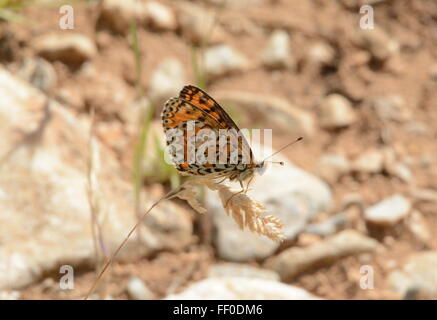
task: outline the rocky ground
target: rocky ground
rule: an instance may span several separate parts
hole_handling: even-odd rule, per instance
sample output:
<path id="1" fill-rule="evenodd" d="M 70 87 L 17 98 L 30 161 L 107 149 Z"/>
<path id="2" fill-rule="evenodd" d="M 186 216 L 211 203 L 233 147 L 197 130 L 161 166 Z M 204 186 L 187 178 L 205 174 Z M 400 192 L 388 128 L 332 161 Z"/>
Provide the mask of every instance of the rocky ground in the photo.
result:
<path id="1" fill-rule="evenodd" d="M 437 3 L 431 0 L 369 1 L 374 11 L 375 30 L 362 30 L 359 26 L 361 1 L 221 0 L 173 1 L 70 1 L 74 11 L 74 30 L 61 30 L 59 6 L 23 1 L 12 17 L 1 7 L 0 32 L 0 252 L 0 299 L 82 299 L 91 286 L 104 255 L 115 250 L 138 218 L 132 175 L 139 154 L 145 178 L 141 182 L 141 212 L 174 186 L 180 178 L 162 162 L 162 134 L 159 115 L 163 101 L 177 94 L 184 84 L 201 85 L 226 108 L 241 128 L 273 128 L 273 144 L 276 149 L 300 135 L 305 139 L 274 158 L 285 161 L 285 167 L 274 166 L 255 181 L 249 193 L 284 223 L 285 242 L 279 243 L 240 229 L 225 213 L 215 192 L 206 192 L 201 196 L 208 213 L 199 215 L 182 200 L 163 201 L 145 219 L 138 233 L 132 236 L 92 297 L 96 299 L 224 298 L 297 299 L 436 299 L 437 295 L 437 242 L 433 235 L 437 230 Z M 60 266 L 74 267 L 74 290 L 60 290 Z M 153 115 L 146 129 L 145 152 L 138 153 L 143 115 Z"/>

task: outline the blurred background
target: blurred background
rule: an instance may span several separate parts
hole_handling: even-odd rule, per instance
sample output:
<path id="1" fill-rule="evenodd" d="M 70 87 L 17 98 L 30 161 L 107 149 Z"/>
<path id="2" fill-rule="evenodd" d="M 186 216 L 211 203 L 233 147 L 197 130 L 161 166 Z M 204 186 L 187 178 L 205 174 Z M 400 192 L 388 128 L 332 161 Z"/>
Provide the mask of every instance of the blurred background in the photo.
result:
<path id="1" fill-rule="evenodd" d="M 283 222 L 286 240 L 281 244 L 240 229 L 224 211 L 216 194 L 205 190 L 198 196 L 209 212 L 199 215 L 184 200 L 163 201 L 145 218 L 138 231 L 132 235 L 91 296 L 92 299 L 160 299 L 165 298 L 220 299 L 437 299 L 437 241 L 433 235 L 437 230 L 437 4 L 434 0 L 304 1 L 281 0 L 103 1 L 50 1 L 0 0 L 0 299 L 80 299 L 85 296 L 105 262 L 148 207 L 183 180 L 164 160 L 164 140 L 159 116 L 164 102 L 189 83 L 205 89 L 224 107 L 240 127 L 273 129 L 273 148 L 278 148 L 302 135 L 305 139 L 274 158 L 287 161 L 285 166 L 273 167 L 257 180 L 249 194 Z"/>

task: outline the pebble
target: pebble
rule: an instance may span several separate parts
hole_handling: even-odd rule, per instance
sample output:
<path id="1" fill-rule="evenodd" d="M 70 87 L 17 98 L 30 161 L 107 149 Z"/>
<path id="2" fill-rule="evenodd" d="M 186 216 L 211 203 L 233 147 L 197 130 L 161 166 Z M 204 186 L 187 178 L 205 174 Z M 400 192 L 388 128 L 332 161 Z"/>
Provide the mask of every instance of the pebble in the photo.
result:
<path id="1" fill-rule="evenodd" d="M 127 284 L 126 289 L 128 295 L 131 300 L 152 300 L 154 297 L 153 293 L 150 290 L 145 284 L 142 279 L 141 279 L 137 277 L 130 278 Z"/>
<path id="2" fill-rule="evenodd" d="M 354 230 L 345 230 L 324 240 L 304 248 L 293 247 L 285 250 L 278 255 L 267 260 L 264 266 L 279 273 L 283 281 L 290 281 L 300 274 L 327 265 L 350 255 L 354 255 L 366 252 L 372 252 L 376 250 L 378 245 L 377 241 L 361 234 Z"/>
<path id="3" fill-rule="evenodd" d="M 291 55 L 290 44 L 290 39 L 289 35 L 286 31 L 282 30 L 274 30 L 268 39 L 268 43 L 262 55 L 262 60 L 265 66 L 271 68 L 286 69 L 290 67 L 294 66 L 295 62 L 293 60 Z"/>
<path id="4" fill-rule="evenodd" d="M 386 226 L 392 226 L 396 224 L 401 220 L 407 216 L 410 211 L 412 206 L 410 201 L 406 198 L 400 194 L 396 194 L 379 202 L 372 206 L 366 209 L 364 215 L 366 221 L 379 225 Z"/>
<path id="5" fill-rule="evenodd" d="M 320 116 L 320 124 L 322 128 L 329 129 L 334 129 L 348 127 L 356 121 L 356 115 L 349 100 L 343 96 L 338 94 L 330 94 L 322 100 L 319 106 Z"/>
<path id="6" fill-rule="evenodd" d="M 321 299 L 303 289 L 271 280 L 240 277 L 222 277 L 220 278 L 208 278 L 195 283 L 191 285 L 180 293 L 167 296 L 165 300 L 273 300 L 298 300 Z"/>
<path id="7" fill-rule="evenodd" d="M 42 35 L 32 40 L 31 44 L 37 53 L 39 55 L 49 60 L 59 60 L 67 64 L 81 64 L 86 61 L 92 59 L 97 53 L 97 48 L 94 42 L 88 37 L 79 33 L 74 33 L 56 32 Z"/>
<path id="8" fill-rule="evenodd" d="M 246 57 L 242 54 L 233 48 L 227 45 L 216 45 L 205 50 L 204 61 L 205 67 L 205 71 L 208 77 L 212 78 L 222 76 L 231 73 L 240 72 L 246 70 L 248 67 L 248 61 Z"/>
<path id="9" fill-rule="evenodd" d="M 178 59 L 174 58 L 168 58 L 160 63 L 154 71 L 151 78 L 148 88 L 147 95 L 150 100 L 154 106 L 158 106 L 162 105 L 165 101 L 171 97 L 178 96 L 179 91 L 181 90 L 185 83 L 185 73 L 184 68 L 182 64 Z"/>
<path id="10" fill-rule="evenodd" d="M 338 154 L 326 154 L 321 157 L 318 162 L 318 172 L 319 176 L 325 180 L 330 183 L 334 183 L 338 181 L 340 177 L 348 173 L 351 169 L 350 163 L 346 157 L 342 155 Z"/>

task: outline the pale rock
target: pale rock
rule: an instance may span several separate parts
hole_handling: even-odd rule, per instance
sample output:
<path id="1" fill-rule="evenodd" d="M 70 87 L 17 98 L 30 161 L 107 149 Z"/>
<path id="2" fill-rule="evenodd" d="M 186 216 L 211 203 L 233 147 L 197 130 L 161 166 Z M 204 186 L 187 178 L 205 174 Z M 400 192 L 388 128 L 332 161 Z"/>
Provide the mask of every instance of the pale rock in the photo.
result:
<path id="1" fill-rule="evenodd" d="M 126 291 L 128 295 L 131 300 L 152 300 L 154 297 L 154 295 L 141 279 L 137 277 L 132 277 L 128 282 L 126 287 Z"/>
<path id="2" fill-rule="evenodd" d="M 431 79 L 433 80 L 437 80 L 437 64 L 433 64 L 430 68 L 429 74 Z"/>
<path id="3" fill-rule="evenodd" d="M 327 184 L 312 175 L 294 166 L 282 157 L 276 155 L 275 160 L 284 161 L 284 166 L 272 166 L 262 175 L 253 180 L 250 186 L 249 196 L 264 205 L 267 209 L 266 214 L 272 214 L 284 223 L 284 234 L 287 239 L 293 239 L 301 232 L 308 222 L 330 206 L 332 201 L 332 194 Z M 240 230 L 234 220 L 225 213 L 222 203 L 215 192 L 208 190 L 206 196 L 206 207 L 213 220 L 216 230 L 214 241 L 219 257 L 225 260 L 239 262 L 265 258 L 274 253 L 280 244 L 260 235 L 253 233 L 248 230 Z M 258 145 L 252 144 L 255 157 L 261 153 Z M 237 190 L 242 189 L 237 182 L 230 185 Z"/>
<path id="4" fill-rule="evenodd" d="M 219 23 L 218 18 L 213 11 L 206 10 L 194 4 L 184 2 L 177 6 L 177 16 L 183 36 L 189 41 L 196 45 L 215 45 L 223 42 L 225 33 Z"/>
<path id="5" fill-rule="evenodd" d="M 158 2 L 153 1 L 149 1 L 144 4 L 145 10 L 145 14 L 147 23 L 153 28 L 159 30 L 169 30 L 171 31 L 177 29 L 177 21 L 176 17 L 174 13 L 171 9 L 164 5 Z"/>
<path id="6" fill-rule="evenodd" d="M 148 98 L 149 98 L 154 106 L 160 106 L 168 99 L 174 96 L 178 96 L 179 91 L 181 90 L 185 83 L 185 75 L 184 68 L 181 62 L 177 59 L 173 58 L 169 58 L 160 63 L 152 74 L 147 93 Z"/>
<path id="7" fill-rule="evenodd" d="M 398 95 L 384 95 L 378 96 L 373 98 L 371 104 L 380 119 L 386 120 L 397 121 L 404 121 L 408 120 L 412 117 L 410 110 L 406 107 L 405 102 L 402 96 Z"/>
<path id="8" fill-rule="evenodd" d="M 226 107 L 226 104 L 241 107 L 245 113 L 255 121 L 259 120 L 266 121 L 275 128 L 297 136 L 311 137 L 315 135 L 316 129 L 315 122 L 312 114 L 303 110 L 292 104 L 285 99 L 277 96 L 260 94 L 241 91 L 223 91 L 214 93 L 214 97 Z"/>
<path id="9" fill-rule="evenodd" d="M 146 13 L 144 2 L 135 0 L 125 0 L 121 1 L 117 0 L 103 0 L 101 3 L 99 16 L 98 20 L 99 24 L 103 24 L 109 26 L 113 31 L 121 33 L 128 32 L 132 19 L 134 19 L 138 22 L 142 23 L 145 19 Z"/>
<path id="10" fill-rule="evenodd" d="M 393 271 L 388 277 L 388 284 L 392 290 L 400 296 L 405 298 L 428 299 L 435 299 L 437 296 L 437 252 L 433 251 L 429 251 L 425 252 L 415 253 L 409 256 L 406 262 L 400 270 Z"/>
<path id="11" fill-rule="evenodd" d="M 56 86 L 57 82 L 57 77 L 56 72 L 53 67 L 51 63 L 42 58 L 38 57 L 26 57 L 23 61 L 17 74 L 19 77 L 27 81 L 37 88 L 45 92 L 49 92 L 51 90 Z"/>
<path id="12" fill-rule="evenodd" d="M 350 163 L 346 157 L 342 155 L 338 154 L 328 154 L 324 155 L 319 159 L 317 167 L 319 176 L 330 183 L 336 183 L 340 177 L 348 173 L 351 169 Z"/>
<path id="13" fill-rule="evenodd" d="M 400 50 L 400 45 L 398 41 L 391 36 L 386 33 L 382 28 L 376 28 L 371 30 L 362 30 L 359 35 L 358 43 L 369 51 L 372 55 L 375 58 L 382 61 L 387 59 L 394 55 L 398 54 Z"/>
<path id="14" fill-rule="evenodd" d="M 278 255 L 267 260 L 264 266 L 279 273 L 283 281 L 290 281 L 298 275 L 304 272 L 316 269 L 323 266 L 328 265 L 347 256 L 361 254 L 361 253 L 372 252 L 376 250 L 378 245 L 377 241 L 361 234 L 354 230 L 345 230 L 324 240 L 304 248 L 290 248 L 285 250 Z"/>
<path id="15" fill-rule="evenodd" d="M 329 66 L 334 64 L 335 60 L 335 50 L 329 45 L 324 42 L 319 42 L 312 44 L 309 49 L 307 55 L 308 60 L 313 63 L 320 65 L 325 65 Z"/>
<path id="16" fill-rule="evenodd" d="M 208 277 L 214 278 L 231 277 L 235 277 L 250 278 L 270 280 L 275 281 L 279 281 L 279 275 L 275 272 L 271 270 L 264 269 L 246 264 L 230 263 L 219 263 L 211 266 L 208 271 Z"/>
<path id="17" fill-rule="evenodd" d="M 290 44 L 290 38 L 287 32 L 283 30 L 275 30 L 271 35 L 268 40 L 268 44 L 263 53 L 262 58 L 264 65 L 270 68 L 286 68 L 293 67 L 295 63 L 291 55 Z"/>
<path id="18" fill-rule="evenodd" d="M 11 290 L 13 291 L 0 291 L 0 300 L 16 300 L 20 299 L 21 295 L 19 291 Z"/>
<path id="19" fill-rule="evenodd" d="M 382 171 L 384 166 L 384 155 L 381 151 L 374 149 L 370 149 L 359 155 L 352 163 L 352 169 L 355 171 L 365 173 L 378 173 Z"/>
<path id="20" fill-rule="evenodd" d="M 208 278 L 193 284 L 183 291 L 177 294 L 173 294 L 166 297 L 167 300 L 273 300 L 310 300 L 319 298 L 304 290 L 294 286 L 283 284 L 277 281 L 239 277 L 224 277 L 220 278 Z"/>
<path id="21" fill-rule="evenodd" d="M 322 100 L 319 106 L 320 118 L 320 124 L 322 128 L 331 129 L 341 128 L 350 126 L 352 124 L 356 121 L 356 115 L 349 100 L 343 96 L 338 94 L 330 94 Z"/>
<path id="22" fill-rule="evenodd" d="M 421 188 L 415 188 L 415 187 L 410 190 L 410 195 L 414 200 L 416 202 L 420 202 L 437 203 L 437 191 L 433 189 Z"/>
<path id="23" fill-rule="evenodd" d="M 378 225 L 387 226 L 393 226 L 408 215 L 410 211 L 412 206 L 410 201 L 406 198 L 399 194 L 396 194 L 382 201 L 377 203 L 370 207 L 365 210 L 364 216 L 367 221 Z"/>
<path id="24" fill-rule="evenodd" d="M 389 174 L 398 178 L 405 182 L 411 182 L 414 178 L 412 173 L 410 169 L 405 164 L 398 162 L 388 166 L 384 167 Z"/>
<path id="25" fill-rule="evenodd" d="M 204 61 L 205 71 L 208 77 L 212 78 L 222 76 L 230 73 L 241 72 L 247 69 L 249 64 L 247 59 L 244 55 L 233 48 L 227 45 L 216 45 L 205 50 L 204 57 Z"/>
<path id="26" fill-rule="evenodd" d="M 431 232 L 428 226 L 427 222 L 423 216 L 422 213 L 417 210 L 413 210 L 410 214 L 406 226 L 415 237 L 416 238 L 424 244 L 428 244 L 431 241 L 432 237 Z"/>
<path id="27" fill-rule="evenodd" d="M 310 224 L 305 227 L 304 232 L 306 233 L 315 234 L 321 236 L 326 236 L 334 234 L 341 228 L 345 226 L 348 221 L 348 217 L 347 217 L 346 213 L 340 213 L 335 215 L 324 221 Z"/>
<path id="28" fill-rule="evenodd" d="M 92 59 L 97 53 L 97 48 L 93 40 L 83 34 L 77 33 L 55 32 L 44 34 L 32 40 L 31 45 L 39 55 L 49 60 L 59 60 L 67 64 L 81 64 L 86 61 Z"/>
<path id="29" fill-rule="evenodd" d="M 0 142 L 0 244 L 0 290 L 16 289 L 29 285 L 47 274 L 58 273 L 61 265 L 68 264 L 74 267 L 95 264 L 96 258 L 91 229 L 91 215 L 87 184 L 88 179 L 87 166 L 89 159 L 89 132 L 90 124 L 88 118 L 76 116 L 66 108 L 53 101 L 47 105 L 45 96 L 39 91 L 0 68 L 0 117 L 1 121 L 0 134 L 3 138 Z M 113 153 L 96 140 L 93 151 L 95 184 L 92 190 L 99 204 L 102 230 L 105 246 L 109 253 L 115 250 L 137 221 L 131 181 L 121 178 L 126 175 Z M 160 250 L 181 250 L 192 242 L 192 222 L 188 211 L 169 202 L 162 202 L 145 218 L 139 233 L 141 242 L 135 236 L 129 239 L 117 258 L 123 260 L 149 256 Z M 148 208 L 156 200 L 144 192 L 142 208 Z M 26 143 L 19 143 L 25 139 Z"/>

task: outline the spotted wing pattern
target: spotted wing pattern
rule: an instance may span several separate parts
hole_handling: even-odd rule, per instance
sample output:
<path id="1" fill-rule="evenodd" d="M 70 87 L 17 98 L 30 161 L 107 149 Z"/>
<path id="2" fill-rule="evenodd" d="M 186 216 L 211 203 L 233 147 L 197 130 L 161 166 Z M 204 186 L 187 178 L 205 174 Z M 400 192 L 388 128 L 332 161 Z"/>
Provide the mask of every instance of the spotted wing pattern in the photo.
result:
<path id="1" fill-rule="evenodd" d="M 215 100 L 202 90 L 194 86 L 189 85 L 184 87 L 181 91 L 179 97 L 172 98 L 165 103 L 162 115 L 163 126 L 167 137 L 167 143 L 170 148 L 170 154 L 173 158 L 177 169 L 185 174 L 194 175 L 201 175 L 216 174 L 227 175 L 231 180 L 236 179 L 240 176 L 240 173 L 254 167 L 252 152 L 245 138 L 241 136 L 235 140 L 228 138 L 226 142 L 226 146 L 219 146 L 218 141 L 212 141 L 211 148 L 215 148 L 216 152 L 216 156 L 215 161 L 200 163 L 191 160 L 188 146 L 189 142 L 188 135 L 187 125 L 191 120 L 195 125 L 194 132 L 197 135 L 201 129 L 209 129 L 214 131 L 218 138 L 221 129 L 231 130 L 230 132 L 239 132 L 239 128 L 225 111 Z M 183 146 L 183 156 L 175 160 L 176 152 L 174 146 Z M 226 161 L 220 163 L 219 158 L 223 147 L 226 147 L 227 155 Z M 231 160 L 230 156 L 232 148 L 238 148 L 238 159 Z M 196 140 L 190 144 L 195 147 L 194 148 L 196 154 L 202 143 Z M 240 163 L 244 156 L 249 159 L 249 163 Z M 207 155 L 205 149 L 205 158 Z"/>

